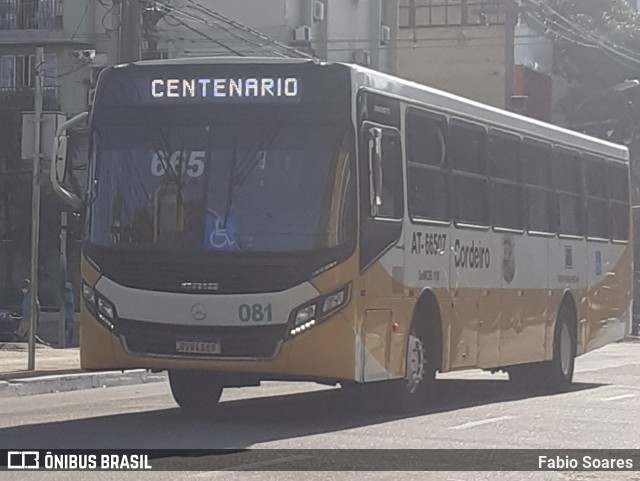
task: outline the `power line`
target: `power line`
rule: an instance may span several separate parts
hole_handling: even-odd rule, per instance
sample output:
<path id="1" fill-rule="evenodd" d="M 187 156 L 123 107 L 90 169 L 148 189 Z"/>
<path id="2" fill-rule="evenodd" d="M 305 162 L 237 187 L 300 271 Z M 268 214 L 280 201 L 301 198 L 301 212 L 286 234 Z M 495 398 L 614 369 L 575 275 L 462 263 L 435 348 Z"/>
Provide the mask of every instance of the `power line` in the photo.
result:
<path id="1" fill-rule="evenodd" d="M 189 3 L 197 7 L 205 13 L 212 17 L 240 30 L 244 31 L 255 37 L 257 37 L 266 42 L 295 55 L 295 56 L 312 58 L 313 57 L 292 47 L 283 44 L 247 26 L 233 20 L 219 13 L 212 10 L 195 0 L 188 0 Z"/>
<path id="2" fill-rule="evenodd" d="M 608 42 L 597 36 L 592 34 L 574 22 L 568 19 L 548 5 L 547 2 L 540 0 L 524 0 L 528 4 L 539 8 L 542 11 L 526 11 L 528 18 L 533 19 L 545 32 L 549 32 L 558 37 L 571 43 L 586 47 L 590 47 L 597 48 L 611 58 L 626 67 L 638 70 L 640 69 L 640 58 L 633 52 L 614 43 Z M 551 18 L 546 12 L 551 13 Z M 554 20 L 553 16 L 559 20 L 559 21 Z M 632 55 L 626 53 L 621 50 L 631 53 Z M 536 15 L 542 16 L 537 19 Z"/>
<path id="3" fill-rule="evenodd" d="M 202 36 L 209 41 L 214 43 L 220 46 L 224 49 L 236 55 L 242 56 L 239 52 L 223 43 L 219 41 L 199 30 L 189 25 L 185 22 L 177 18 L 170 14 L 166 14 L 171 18 L 176 20 L 179 24 L 192 31 Z"/>
<path id="4" fill-rule="evenodd" d="M 210 27 L 215 27 L 204 19 L 193 15 L 170 6 L 162 4 L 156 1 L 152 0 L 154 4 L 171 12 L 166 15 L 177 21 L 181 25 L 185 27 L 220 46 L 224 49 L 238 56 L 243 56 L 241 52 L 229 47 L 223 42 L 212 37 L 198 29 L 187 24 L 176 16 L 181 16 L 189 20 L 203 24 Z"/>
<path id="5" fill-rule="evenodd" d="M 156 0 L 149 0 L 156 6 L 166 13 L 166 15 L 196 33 L 226 50 L 240 56 L 247 55 L 238 49 L 228 46 L 234 42 L 238 42 L 245 50 L 249 48 L 249 53 L 256 53 L 263 54 L 267 52 L 283 57 L 294 57 L 309 56 L 292 48 L 282 44 L 252 29 L 219 14 L 196 2 L 186 6 L 190 11 L 179 9 L 167 4 L 161 3 Z M 225 41 L 214 38 L 197 28 L 186 23 L 186 21 L 199 23 L 211 28 L 219 30 L 231 37 L 231 41 Z M 210 21 L 202 17 L 203 13 L 214 20 Z"/>

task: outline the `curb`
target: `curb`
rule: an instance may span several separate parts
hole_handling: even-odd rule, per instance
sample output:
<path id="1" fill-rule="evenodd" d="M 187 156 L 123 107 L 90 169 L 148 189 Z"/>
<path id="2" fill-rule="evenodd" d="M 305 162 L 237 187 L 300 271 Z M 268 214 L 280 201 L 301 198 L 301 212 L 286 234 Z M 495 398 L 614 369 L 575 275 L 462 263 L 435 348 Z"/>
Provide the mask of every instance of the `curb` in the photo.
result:
<path id="1" fill-rule="evenodd" d="M 87 371 L 77 368 L 73 369 L 65 369 L 52 371 L 42 370 L 7 372 L 0 374 L 0 382 L 5 381 L 24 380 L 34 378 L 58 376 L 64 376 L 72 374 L 87 374 Z"/>
<path id="2" fill-rule="evenodd" d="M 134 370 L 122 372 L 118 371 L 113 372 L 83 373 L 45 376 L 23 379 L 0 381 L 0 398 L 46 394 L 98 388 L 103 388 L 165 381 L 167 377 L 166 373 L 152 373 L 145 370 Z"/>

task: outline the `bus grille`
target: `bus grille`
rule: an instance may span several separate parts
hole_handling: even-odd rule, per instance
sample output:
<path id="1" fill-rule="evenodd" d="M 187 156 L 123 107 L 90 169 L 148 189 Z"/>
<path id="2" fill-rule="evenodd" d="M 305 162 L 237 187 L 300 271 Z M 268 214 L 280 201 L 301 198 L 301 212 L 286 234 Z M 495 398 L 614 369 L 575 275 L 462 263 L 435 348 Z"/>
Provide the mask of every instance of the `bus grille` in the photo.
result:
<path id="1" fill-rule="evenodd" d="M 286 325 L 251 327 L 189 326 L 185 325 L 172 325 L 120 319 L 118 323 L 118 332 L 123 339 L 130 352 L 143 355 L 157 355 L 187 357 L 207 357 L 212 359 L 229 357 L 256 358 L 270 358 L 275 354 L 279 342 L 284 339 Z M 221 354 L 185 353 L 176 351 L 176 343 L 178 339 L 206 342 L 220 342 Z"/>

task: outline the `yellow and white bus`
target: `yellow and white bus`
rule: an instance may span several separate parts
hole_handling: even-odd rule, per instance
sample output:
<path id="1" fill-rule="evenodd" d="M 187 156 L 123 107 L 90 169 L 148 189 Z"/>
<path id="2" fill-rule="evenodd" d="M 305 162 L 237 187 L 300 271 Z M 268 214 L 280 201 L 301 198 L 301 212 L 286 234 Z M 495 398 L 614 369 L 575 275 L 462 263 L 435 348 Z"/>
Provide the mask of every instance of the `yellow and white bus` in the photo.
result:
<path id="1" fill-rule="evenodd" d="M 90 118 L 91 142 L 82 269 L 81 361 L 83 369 L 167 369 L 174 398 L 183 409 L 211 410 L 225 387 L 255 385 L 264 380 L 306 380 L 348 386 L 376 383 L 395 395 L 400 405 L 419 406 L 432 390 L 435 373 L 475 368 L 507 371 L 513 380 L 563 390 L 571 383 L 575 357 L 623 337 L 629 327 L 632 293 L 632 254 L 628 149 L 361 67 L 304 60 L 221 58 L 147 61 L 105 69 L 100 77 Z M 52 168 L 55 190 L 80 205 L 59 183 L 65 160 L 62 154 Z"/>

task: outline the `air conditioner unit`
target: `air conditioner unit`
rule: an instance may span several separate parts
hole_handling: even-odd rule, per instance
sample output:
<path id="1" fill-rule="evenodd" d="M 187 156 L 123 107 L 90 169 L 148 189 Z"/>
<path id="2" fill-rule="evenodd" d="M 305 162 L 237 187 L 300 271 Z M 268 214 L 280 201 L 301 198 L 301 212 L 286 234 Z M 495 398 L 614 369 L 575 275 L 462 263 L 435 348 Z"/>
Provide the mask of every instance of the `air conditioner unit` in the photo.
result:
<path id="1" fill-rule="evenodd" d="M 370 66 L 371 62 L 371 56 L 369 51 L 364 49 L 354 50 L 354 59 L 355 63 L 364 66 Z"/>
<path id="2" fill-rule="evenodd" d="M 83 50 L 77 50 L 73 51 L 73 58 L 76 60 L 81 60 L 91 62 L 95 59 L 96 53 L 97 52 L 93 49 L 87 49 Z"/>
<path id="3" fill-rule="evenodd" d="M 321 1 L 317 0 L 313 0 L 313 20 L 316 22 L 324 21 L 325 19 L 325 4 Z"/>
<path id="4" fill-rule="evenodd" d="M 311 28 L 307 25 L 303 25 L 295 28 L 294 32 L 293 39 L 295 43 L 309 43 L 311 40 Z"/>
<path id="5" fill-rule="evenodd" d="M 95 98 L 96 90 L 95 88 L 90 88 L 88 91 L 88 97 L 87 102 L 88 106 L 93 106 Z"/>
<path id="6" fill-rule="evenodd" d="M 381 28 L 381 39 L 380 41 L 382 45 L 387 45 L 390 43 L 391 39 L 391 29 L 390 27 L 386 25 L 382 25 Z"/>

